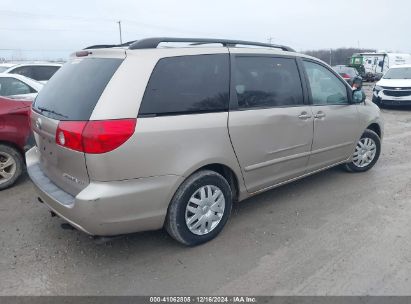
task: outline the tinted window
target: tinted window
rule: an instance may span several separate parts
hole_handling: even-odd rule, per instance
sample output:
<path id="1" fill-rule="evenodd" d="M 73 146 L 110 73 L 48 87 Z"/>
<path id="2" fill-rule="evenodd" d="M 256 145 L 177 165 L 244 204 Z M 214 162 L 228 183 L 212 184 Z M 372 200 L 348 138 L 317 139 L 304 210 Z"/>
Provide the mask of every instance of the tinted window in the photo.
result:
<path id="1" fill-rule="evenodd" d="M 304 65 L 306 70 L 309 81 L 313 103 L 313 104 L 317 105 L 336 104 L 348 104 L 347 89 L 344 83 L 330 71 L 326 68 L 321 65 L 312 62 L 304 61 Z"/>
<path id="2" fill-rule="evenodd" d="M 33 93 L 36 91 L 21 81 L 14 78 L 5 77 L 1 77 L 0 80 L 0 96 L 7 96 L 25 94 Z"/>
<path id="3" fill-rule="evenodd" d="M 290 106 L 298 105 L 303 103 L 303 95 L 301 83 L 295 59 L 267 57 L 258 57 L 236 56 L 235 77 L 235 87 L 240 108 L 261 107 Z"/>
<path id="4" fill-rule="evenodd" d="M 24 66 L 22 67 L 18 67 L 10 71 L 9 73 L 17 74 L 25 76 L 33 79 L 34 74 L 31 66 Z"/>
<path id="5" fill-rule="evenodd" d="M 227 110 L 229 99 L 229 59 L 228 54 L 218 54 L 214 55 L 201 55 L 166 58 L 160 60 L 154 69 L 149 81 L 140 109 L 139 114 L 148 114 L 165 115 L 169 114 L 210 112 Z"/>
<path id="6" fill-rule="evenodd" d="M 123 60 L 121 59 L 96 58 L 78 59 L 76 58 L 63 65 L 60 69 L 40 92 L 36 99 L 33 108 L 44 115 L 59 120 L 88 120 L 97 102 L 106 86 L 117 69 Z"/>
<path id="7" fill-rule="evenodd" d="M 38 81 L 46 81 L 50 79 L 59 68 L 58 66 L 34 66 L 32 67 L 33 71 L 33 76 L 32 78 Z"/>

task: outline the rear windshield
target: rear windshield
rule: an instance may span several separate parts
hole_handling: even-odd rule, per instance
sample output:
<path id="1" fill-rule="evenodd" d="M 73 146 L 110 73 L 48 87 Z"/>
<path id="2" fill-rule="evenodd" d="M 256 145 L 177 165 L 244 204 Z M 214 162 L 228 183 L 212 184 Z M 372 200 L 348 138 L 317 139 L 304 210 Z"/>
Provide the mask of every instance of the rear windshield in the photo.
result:
<path id="1" fill-rule="evenodd" d="M 346 68 L 341 71 L 351 76 L 356 76 L 357 74 L 355 69 L 351 68 Z"/>
<path id="2" fill-rule="evenodd" d="M 347 74 L 351 76 L 356 76 L 357 74 L 356 69 L 348 67 L 334 67 L 334 70 L 341 74 L 343 73 Z"/>
<path id="3" fill-rule="evenodd" d="M 33 106 L 34 110 L 48 117 L 59 120 L 89 120 L 93 110 L 97 103 L 103 91 L 113 75 L 124 59 L 102 58 L 96 58 L 78 59 L 76 58 L 63 65 L 40 92 L 37 97 Z"/>

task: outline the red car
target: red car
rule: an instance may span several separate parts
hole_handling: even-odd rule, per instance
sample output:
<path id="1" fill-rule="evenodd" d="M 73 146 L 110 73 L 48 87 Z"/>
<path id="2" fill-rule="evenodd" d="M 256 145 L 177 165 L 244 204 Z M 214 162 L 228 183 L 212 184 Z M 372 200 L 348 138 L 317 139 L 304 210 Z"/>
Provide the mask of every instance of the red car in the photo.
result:
<path id="1" fill-rule="evenodd" d="M 30 128 L 29 117 L 31 106 L 31 102 L 27 101 L 5 98 L 0 96 L 0 190 L 7 188 L 14 184 L 21 174 L 25 166 L 24 155 L 25 150 L 30 146 L 31 138 L 31 132 Z"/>

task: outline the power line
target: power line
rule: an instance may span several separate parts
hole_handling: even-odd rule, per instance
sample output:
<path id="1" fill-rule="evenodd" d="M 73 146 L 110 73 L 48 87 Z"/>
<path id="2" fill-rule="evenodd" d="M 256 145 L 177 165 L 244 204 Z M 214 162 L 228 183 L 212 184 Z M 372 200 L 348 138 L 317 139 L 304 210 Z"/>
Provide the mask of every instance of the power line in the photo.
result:
<path id="1" fill-rule="evenodd" d="M 25 18 L 27 17 L 42 18 L 46 17 L 56 19 L 64 19 L 79 20 L 87 22 L 93 22 L 98 21 L 103 22 L 118 23 L 118 20 L 110 18 L 102 17 L 92 18 L 88 17 L 76 16 L 61 15 L 38 13 L 26 12 L 22 12 L 7 10 L 0 10 L 0 14 L 12 16 L 17 17 L 21 17 Z M 135 25 L 139 28 L 143 27 L 165 31 L 173 31 L 183 33 L 198 35 L 218 36 L 221 34 L 213 33 L 208 33 L 200 31 L 194 31 L 186 29 L 158 25 L 150 24 L 145 23 L 129 19 L 122 19 L 122 23 L 130 23 Z M 71 31 L 71 29 L 41 29 L 46 31 Z M 7 29 L 3 28 L 5 30 L 15 30 L 7 27 Z M 16 29 L 16 31 L 23 30 L 27 30 L 25 29 Z M 81 29 L 81 31 L 88 31 L 85 29 Z M 33 30 L 35 29 L 26 29 L 29 30 Z M 130 26 L 130 24 L 127 25 Z"/>
<path id="2" fill-rule="evenodd" d="M 77 28 L 79 29 L 71 28 L 72 29 L 49 28 L 8 28 L 0 27 L 0 31 L 42 31 L 61 32 L 65 32 L 63 31 L 72 32 L 103 32 L 107 33 L 107 30 L 106 30 L 100 29 L 102 30 L 94 29 L 96 30 L 90 29 Z"/>
<path id="3" fill-rule="evenodd" d="M 13 48 L 2 48 L 1 47 L 0 52 L 5 51 L 14 51 L 31 52 L 71 52 L 74 50 L 72 49 L 60 49 L 62 50 L 54 49 L 31 49 Z"/>
<path id="4" fill-rule="evenodd" d="M 116 20 L 111 18 L 101 17 L 91 17 L 93 18 L 80 16 L 61 15 L 42 13 L 25 12 L 8 10 L 0 10 L 0 14 L 16 17 L 28 17 L 41 18 L 48 17 L 46 18 L 61 19 L 69 19 L 76 20 L 91 21 L 95 22 L 96 20 L 100 21 L 111 22 L 115 22 Z"/>

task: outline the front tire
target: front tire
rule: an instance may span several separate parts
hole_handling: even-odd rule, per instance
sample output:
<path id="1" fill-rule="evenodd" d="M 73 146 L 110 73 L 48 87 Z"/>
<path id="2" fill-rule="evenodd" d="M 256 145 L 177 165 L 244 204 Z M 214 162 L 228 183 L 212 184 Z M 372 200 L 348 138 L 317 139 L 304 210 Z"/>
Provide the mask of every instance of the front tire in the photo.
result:
<path id="1" fill-rule="evenodd" d="M 14 184 L 21 174 L 24 167 L 24 163 L 23 158 L 19 151 L 7 145 L 0 144 L 0 190 L 6 189 Z"/>
<path id="2" fill-rule="evenodd" d="M 175 194 L 170 204 L 165 225 L 167 232 L 176 240 L 183 244 L 190 246 L 198 245 L 207 242 L 214 238 L 221 232 L 227 221 L 230 215 L 232 207 L 232 192 L 228 182 L 223 176 L 216 172 L 208 170 L 203 170 L 193 174 L 183 182 Z"/>
<path id="3" fill-rule="evenodd" d="M 357 144 L 351 162 L 346 164 L 345 165 L 346 170 L 350 172 L 363 172 L 367 171 L 373 167 L 379 158 L 381 150 L 381 141 L 378 135 L 372 130 L 366 129 Z"/>

